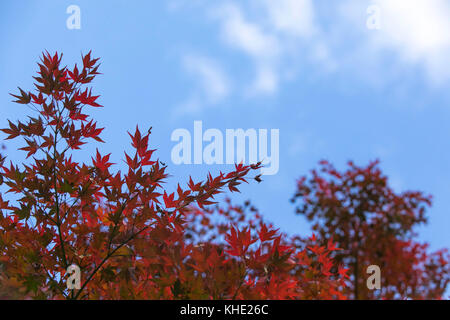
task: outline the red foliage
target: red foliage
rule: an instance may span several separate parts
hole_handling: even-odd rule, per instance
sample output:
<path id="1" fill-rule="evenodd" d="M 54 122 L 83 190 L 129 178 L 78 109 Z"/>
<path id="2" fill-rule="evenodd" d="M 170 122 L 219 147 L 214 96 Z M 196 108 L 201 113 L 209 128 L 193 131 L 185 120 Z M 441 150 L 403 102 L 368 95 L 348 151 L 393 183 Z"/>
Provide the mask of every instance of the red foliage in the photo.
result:
<path id="1" fill-rule="evenodd" d="M 0 158 L 0 183 L 4 183 L 8 193 L 17 195 L 16 199 L 4 200 L 0 193 L 0 280 L 1 296 L 7 298 L 88 299 L 269 299 L 344 298 L 340 289 L 344 284 L 345 271 L 342 267 L 334 271 L 331 251 L 336 250 L 333 243 L 321 247 L 316 241 L 311 247 L 301 250 L 295 247 L 273 228 L 261 222 L 253 227 L 235 224 L 230 229 L 230 220 L 224 225 L 208 225 L 209 205 L 215 203 L 214 198 L 226 188 L 233 192 L 253 170 L 259 169 L 260 165 L 236 165 L 234 171 L 213 177 L 210 173 L 205 181 L 195 183 L 191 178 L 185 190 L 178 185 L 177 192 L 169 192 L 164 186 L 166 166 L 152 156 L 155 150 L 149 148 L 150 131 L 143 135 L 138 128 L 130 135 L 134 154 L 124 153 L 127 172 L 113 171 L 109 156 L 97 151 L 91 163 L 80 163 L 72 160 L 72 153 L 91 140 L 102 142 L 100 135 L 103 129 L 85 112 L 88 106 L 101 107 L 91 89 L 86 87 L 98 73 L 98 59 L 92 59 L 90 53 L 82 57 L 84 67 L 71 69 L 61 66 L 61 56 L 45 53 L 42 57 L 35 86 L 37 93 L 32 93 L 19 89 L 20 93 L 14 96 L 17 103 L 29 105 L 37 114 L 26 122 L 9 123 L 9 127 L 2 130 L 9 139 L 24 138 L 28 161 L 19 166 L 13 163 L 7 164 L 4 157 Z M 67 269 L 73 263 L 81 268 L 81 289 L 66 289 Z M 203 217 L 200 226 L 217 228 L 224 237 L 221 241 L 192 240 L 205 236 L 192 217 Z"/>
<path id="2" fill-rule="evenodd" d="M 228 206 L 201 210 L 190 210 L 187 215 L 188 222 L 186 232 L 186 240 L 198 246 L 213 244 L 233 257 L 234 261 L 240 265 L 244 273 L 242 277 L 246 280 L 240 284 L 238 299 L 346 299 L 342 292 L 346 285 L 347 274 L 344 268 L 336 266 L 332 257 L 332 252 L 338 250 L 330 240 L 327 245 L 319 243 L 315 236 L 311 237 L 312 245 L 306 248 L 300 248 L 295 245 L 294 240 L 274 229 L 273 225 L 266 223 L 256 209 L 246 202 L 244 206 L 234 206 L 227 200 Z M 230 234 L 229 225 L 233 226 Z M 255 292 L 254 287 L 260 288 Z"/>
<path id="3" fill-rule="evenodd" d="M 413 227 L 426 222 L 425 211 L 431 204 L 431 197 L 424 195 L 420 192 L 405 192 L 397 194 L 389 187 L 387 177 L 382 174 L 376 161 L 365 167 L 359 167 L 350 162 L 346 171 L 338 172 L 329 162 L 323 161 L 320 164 L 320 171 L 312 170 L 310 177 L 305 176 L 299 179 L 296 194 L 292 200 L 297 203 L 297 213 L 306 216 L 313 224 L 313 228 L 322 239 L 334 239 L 338 246 L 346 250 L 336 256 L 337 261 L 349 266 L 351 278 L 348 295 L 356 299 L 382 298 L 387 299 L 437 299 L 442 297 L 450 280 L 449 254 L 445 249 L 431 254 L 426 251 L 427 246 L 417 243 L 413 240 L 416 235 Z M 381 269 L 381 290 L 370 291 L 366 285 L 366 270 L 369 265 L 378 265 Z M 298 238 L 300 244 L 309 242 Z"/>

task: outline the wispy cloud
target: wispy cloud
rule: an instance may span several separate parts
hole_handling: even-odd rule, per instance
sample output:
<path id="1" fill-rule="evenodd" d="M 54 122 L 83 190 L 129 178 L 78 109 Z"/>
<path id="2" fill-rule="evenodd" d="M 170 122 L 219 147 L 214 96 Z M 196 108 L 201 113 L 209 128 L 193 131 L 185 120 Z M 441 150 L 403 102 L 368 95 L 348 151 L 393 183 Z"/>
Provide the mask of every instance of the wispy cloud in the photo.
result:
<path id="1" fill-rule="evenodd" d="M 244 53 L 253 59 L 255 70 L 255 79 L 248 90 L 256 95 L 260 93 L 271 94 L 277 92 L 283 72 L 283 63 L 292 52 L 292 48 L 296 47 L 298 39 L 309 38 L 317 31 L 314 22 L 314 9 L 310 0 L 283 0 L 273 1 L 265 0 L 255 2 L 258 14 L 253 14 L 251 20 L 247 11 L 248 7 L 230 2 L 215 7 L 211 12 L 211 16 L 220 22 L 221 34 L 222 38 L 227 45 Z"/>
<path id="2" fill-rule="evenodd" d="M 280 44 L 275 37 L 262 29 L 260 25 L 247 19 L 244 14 L 242 8 L 235 4 L 228 3 L 215 9 L 213 14 L 219 19 L 221 23 L 222 35 L 225 41 L 230 45 L 258 59 L 267 59 L 277 55 L 279 50 Z"/>
<path id="3" fill-rule="evenodd" d="M 191 113 L 196 112 L 206 106 L 210 106 L 218 104 L 229 95 L 231 89 L 228 77 L 221 66 L 218 62 L 208 57 L 199 55 L 187 55 L 182 58 L 182 63 L 184 68 L 190 75 L 193 79 L 196 86 L 191 96 L 188 100 L 181 105 L 176 110 L 177 114 L 184 113 Z"/>
<path id="4" fill-rule="evenodd" d="M 264 0 L 263 3 L 272 26 L 276 31 L 294 36 L 309 37 L 317 31 L 315 23 L 315 12 L 313 4 L 310 0 L 280 0 L 276 1 L 268 0 Z"/>
<path id="5" fill-rule="evenodd" d="M 331 2 L 325 6 L 311 0 L 260 0 L 241 2 L 231 1 L 202 2 L 201 7 L 207 8 L 208 17 L 217 23 L 219 28 L 219 38 L 226 47 L 240 53 L 252 62 L 249 70 L 253 70 L 253 79 L 232 79 L 242 84 L 235 86 L 243 89 L 241 93 L 253 95 L 275 95 L 283 82 L 297 79 L 300 76 L 311 79 L 318 74 L 327 75 L 336 73 L 343 77 L 378 85 L 390 85 L 395 82 L 400 85 L 412 70 L 423 70 L 423 78 L 419 74 L 416 78 L 431 86 L 441 87 L 450 81 L 450 7 L 448 0 L 365 0 L 347 0 L 336 2 Z M 365 26 L 368 18 L 367 8 L 371 5 L 378 5 L 381 10 L 381 30 L 370 30 Z"/>
<path id="6" fill-rule="evenodd" d="M 257 68 L 256 79 L 252 86 L 252 91 L 261 92 L 272 92 L 276 91 L 278 84 L 278 77 L 275 70 L 280 48 L 280 43 L 276 37 L 262 29 L 262 27 L 257 23 L 249 21 L 245 16 L 242 8 L 234 4 L 229 3 L 213 9 L 213 16 L 219 20 L 221 24 L 221 36 L 225 43 L 233 48 L 241 51 L 249 56 L 254 62 Z"/>
<path id="7" fill-rule="evenodd" d="M 204 92 L 204 95 L 208 102 L 212 103 L 216 103 L 227 96 L 229 92 L 229 82 L 224 72 L 218 62 L 204 56 L 192 55 L 184 56 L 183 62 L 184 66 L 188 72 L 195 76 Z"/>

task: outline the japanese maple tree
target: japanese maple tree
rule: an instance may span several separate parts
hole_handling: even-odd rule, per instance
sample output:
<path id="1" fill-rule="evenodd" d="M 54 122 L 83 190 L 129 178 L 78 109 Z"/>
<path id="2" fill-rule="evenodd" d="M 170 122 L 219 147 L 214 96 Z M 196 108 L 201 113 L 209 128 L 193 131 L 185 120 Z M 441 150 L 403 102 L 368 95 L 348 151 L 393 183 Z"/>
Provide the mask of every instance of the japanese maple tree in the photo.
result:
<path id="1" fill-rule="evenodd" d="M 393 299 L 437 299 L 442 298 L 450 279 L 449 255 L 446 248 L 430 254 L 426 244 L 420 244 L 414 240 L 416 233 L 413 227 L 426 223 L 427 219 L 425 215 L 426 210 L 431 204 L 431 197 L 417 191 L 409 191 L 397 193 L 389 186 L 387 177 L 382 174 L 378 161 L 371 162 L 368 166 L 360 167 L 349 161 L 347 170 L 340 172 L 327 161 L 321 161 L 319 170 L 312 170 L 311 175 L 301 177 L 298 181 L 297 190 L 292 200 L 297 206 L 296 211 L 313 223 L 313 229 L 322 240 L 332 237 L 343 250 L 335 256 L 338 262 L 348 266 L 351 279 L 348 289 L 348 295 L 355 299 L 370 299 L 374 298 Z M 378 265 L 381 270 L 381 290 L 369 290 L 365 282 L 369 276 L 366 272 L 368 265 Z M 304 239 L 299 239 L 301 243 L 309 243 Z"/>
<path id="2" fill-rule="evenodd" d="M 103 129 L 88 114 L 89 107 L 99 108 L 98 95 L 94 95 L 89 85 L 99 73 L 98 59 L 93 59 L 90 52 L 82 57 L 82 65 L 69 68 L 61 64 L 61 55 L 44 53 L 39 64 L 39 70 L 33 92 L 20 89 L 14 96 L 17 103 L 29 106 L 35 113 L 25 121 L 9 122 L 8 128 L 2 129 L 9 139 L 22 139 L 27 159 L 20 165 L 8 162 L 4 156 L 0 156 L 0 183 L 6 191 L 0 195 L 0 294 L 2 298 L 68 299 L 260 299 L 345 298 L 342 292 L 346 277 L 345 268 L 335 266 L 330 252 L 337 250 L 332 242 L 321 244 L 312 238 L 316 242 L 307 249 L 299 250 L 288 241 L 285 236 L 262 222 L 252 227 L 233 224 L 231 219 L 221 232 L 223 236 L 220 242 L 204 238 L 197 225 L 196 217 L 207 216 L 216 196 L 226 190 L 235 191 L 251 172 L 260 168 L 260 163 L 249 165 L 237 164 L 234 171 L 216 176 L 209 174 L 205 181 L 195 182 L 190 178 L 185 189 L 179 184 L 175 192 L 168 191 L 164 184 L 167 177 L 166 166 L 153 157 L 155 150 L 150 148 L 150 130 L 143 133 L 137 128 L 130 135 L 133 153 L 125 153 L 126 169 L 124 173 L 113 169 L 109 154 L 103 154 L 98 150 L 89 163 L 75 162 L 71 155 L 90 141 L 104 142 L 100 136 Z M 80 288 L 67 289 L 68 268 L 73 265 L 79 266 L 81 273 Z"/>
<path id="3" fill-rule="evenodd" d="M 306 247 L 298 247 L 295 242 L 297 237 L 289 237 L 285 234 L 281 233 L 270 223 L 266 222 L 256 208 L 250 205 L 248 201 L 242 206 L 234 206 L 228 198 L 225 205 L 217 206 L 213 208 L 189 210 L 186 217 L 189 222 L 186 229 L 186 241 L 200 246 L 213 244 L 233 256 L 243 272 L 238 298 L 251 299 L 263 299 L 267 298 L 286 299 L 347 299 L 343 293 L 348 277 L 346 268 L 342 265 L 337 265 L 333 258 L 334 252 L 339 250 L 331 240 L 320 242 L 314 235 L 309 238 L 310 245 Z M 255 285 L 261 289 L 256 291 L 252 290 Z M 231 250 L 226 250 L 227 244 L 231 245 Z M 230 224 L 232 228 L 230 234 Z"/>

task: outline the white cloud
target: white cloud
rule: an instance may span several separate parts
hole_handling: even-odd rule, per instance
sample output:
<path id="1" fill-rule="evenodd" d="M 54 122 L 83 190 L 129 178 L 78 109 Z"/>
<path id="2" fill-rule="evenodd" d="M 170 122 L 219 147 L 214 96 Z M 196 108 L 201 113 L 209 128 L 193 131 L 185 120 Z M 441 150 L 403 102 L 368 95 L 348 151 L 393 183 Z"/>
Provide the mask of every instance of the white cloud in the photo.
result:
<path id="1" fill-rule="evenodd" d="M 415 58 L 425 55 L 432 54 L 448 46 L 450 42 L 450 10 L 448 2 L 440 0 L 417 0 L 412 2 L 409 0 L 398 0 L 394 1 L 378 0 L 381 10 L 381 16 L 383 23 L 383 28 L 388 41 L 399 49 L 405 51 L 405 55 Z"/>
<path id="2" fill-rule="evenodd" d="M 229 82 L 226 75 L 219 64 L 215 61 L 207 57 L 194 55 L 189 55 L 184 57 L 183 62 L 184 66 L 188 72 L 197 77 L 200 84 L 208 101 L 208 102 L 215 103 L 226 97 L 229 93 Z"/>
<path id="3" fill-rule="evenodd" d="M 266 93 L 270 94 L 276 92 L 278 85 L 278 76 L 276 72 L 269 66 L 263 66 L 258 69 L 258 73 L 252 87 L 250 87 L 250 94 L 261 93 Z"/>
<path id="4" fill-rule="evenodd" d="M 279 44 L 275 37 L 263 31 L 261 27 L 256 23 L 250 22 L 245 18 L 241 8 L 236 5 L 229 3 L 218 8 L 215 12 L 216 17 L 220 19 L 222 24 L 222 36 L 228 44 L 242 50 L 252 56 L 259 59 L 272 57 L 278 54 Z"/>
<path id="5" fill-rule="evenodd" d="M 348 0 L 339 4 L 336 9 L 337 13 L 334 32 L 326 35 L 326 40 L 335 55 L 339 55 L 340 66 L 344 68 L 358 66 L 357 72 L 365 76 L 367 80 L 379 83 L 389 83 L 392 79 L 404 77 L 405 73 L 416 67 L 423 68 L 425 83 L 438 87 L 450 80 L 450 3 L 446 0 L 376 0 L 370 1 Z M 380 30 L 369 30 L 366 26 L 366 20 L 372 16 L 365 11 L 373 4 L 379 8 Z M 418 73 L 416 77 L 422 77 Z"/>
<path id="6" fill-rule="evenodd" d="M 310 37 L 316 30 L 314 19 L 315 14 L 313 5 L 311 0 L 280 0 L 276 1 L 270 0 L 265 0 L 264 3 L 270 20 L 274 28 L 278 31 L 287 33 L 295 36 Z"/>
<path id="7" fill-rule="evenodd" d="M 183 57 L 183 65 L 185 69 L 194 79 L 197 84 L 197 87 L 188 101 L 179 106 L 176 111 L 178 113 L 191 113 L 196 112 L 205 106 L 218 104 L 230 94 L 231 89 L 228 77 L 218 62 L 208 57 L 196 55 L 187 55 Z"/>
<path id="8" fill-rule="evenodd" d="M 376 45 L 381 47 L 394 49 L 399 55 L 402 60 L 407 63 L 416 63 L 423 64 L 432 81 L 438 83 L 447 80 L 450 76 L 450 3 L 446 0 L 398 0 L 394 1 L 384 0 L 379 0 L 375 2 L 381 7 L 381 31 L 379 36 L 374 39 Z"/>
<path id="9" fill-rule="evenodd" d="M 263 94 L 268 95 L 276 94 L 282 83 L 298 78 L 300 70 L 307 70 L 300 75 L 306 79 L 314 79 L 316 74 L 338 73 L 343 76 L 364 81 L 376 86 L 396 85 L 401 87 L 402 80 L 418 67 L 424 70 L 424 82 L 433 85 L 442 86 L 450 81 L 450 0 L 345 0 L 337 2 L 330 2 L 326 7 L 310 0 L 255 0 L 243 2 L 229 0 L 214 2 L 202 2 L 201 7 L 207 7 L 210 18 L 219 24 L 220 39 L 227 47 L 241 53 L 250 60 L 253 73 L 251 81 L 237 79 L 243 84 L 235 87 L 242 88 L 243 92 L 251 96 Z M 366 27 L 367 7 L 375 4 L 381 8 L 381 30 L 370 30 Z M 220 85 L 210 91 L 220 97 L 225 90 Z M 215 78 L 202 71 L 204 79 Z M 416 73 L 418 78 L 422 75 Z"/>
<path id="10" fill-rule="evenodd" d="M 283 63 L 291 53 L 291 49 L 297 47 L 299 39 L 309 38 L 317 31 L 314 22 L 314 10 L 311 0 L 281 0 L 275 1 L 265 0 L 255 2 L 258 10 L 253 11 L 252 19 L 246 13 L 245 6 L 230 2 L 216 7 L 212 11 L 212 16 L 220 22 L 221 34 L 226 44 L 233 48 L 241 51 L 252 59 L 256 69 L 254 82 L 247 89 L 252 95 L 261 93 L 272 94 L 277 91 L 283 72 Z"/>

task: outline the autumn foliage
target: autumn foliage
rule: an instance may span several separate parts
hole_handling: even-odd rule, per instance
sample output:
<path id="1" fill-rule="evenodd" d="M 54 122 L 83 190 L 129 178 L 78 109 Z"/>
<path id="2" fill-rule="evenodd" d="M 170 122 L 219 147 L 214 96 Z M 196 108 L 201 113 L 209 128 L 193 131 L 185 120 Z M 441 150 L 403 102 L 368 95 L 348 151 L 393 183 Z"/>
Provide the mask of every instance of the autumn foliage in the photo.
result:
<path id="1" fill-rule="evenodd" d="M 444 294 L 450 279 L 450 256 L 446 249 L 430 253 L 427 245 L 415 241 L 416 233 L 414 228 L 428 221 L 425 215 L 426 210 L 431 204 L 431 197 L 420 192 L 412 191 L 397 193 L 389 186 L 387 177 L 380 170 L 378 160 L 366 166 L 360 167 L 349 161 L 347 170 L 340 172 L 327 161 L 321 161 L 319 170 L 312 170 L 310 175 L 301 177 L 298 181 L 297 190 L 292 200 L 297 206 L 297 213 L 304 216 L 313 223 L 313 229 L 321 239 L 328 239 L 332 237 L 339 247 L 345 249 L 336 255 L 336 261 L 348 266 L 351 280 L 345 294 L 354 299 L 437 299 L 444 298 Z M 382 273 L 380 290 L 369 290 L 366 284 L 367 275 L 366 270 L 369 265 L 378 265 Z M 301 243 L 308 243 L 308 240 L 299 239 Z"/>
<path id="2" fill-rule="evenodd" d="M 20 89 L 14 96 L 17 103 L 29 106 L 33 113 L 26 121 L 9 122 L 9 127 L 2 129 L 8 139 L 22 139 L 27 159 L 19 165 L 0 157 L 0 185 L 6 191 L 0 194 L 0 293 L 3 298 L 66 299 L 324 299 L 345 298 L 344 289 L 347 276 L 345 267 L 334 262 L 333 255 L 339 251 L 330 237 L 326 239 L 311 237 L 308 246 L 302 248 L 263 220 L 258 214 L 245 214 L 245 210 L 231 205 L 212 207 L 217 195 L 227 190 L 234 192 L 261 164 L 236 165 L 234 171 L 213 176 L 209 174 L 205 181 L 180 183 L 174 193 L 165 188 L 166 166 L 154 157 L 155 150 L 150 148 L 150 130 L 142 132 L 137 128 L 130 135 L 133 154 L 125 153 L 126 172 L 114 170 L 109 155 L 98 150 L 89 163 L 74 162 L 72 155 L 90 141 L 104 142 L 100 137 L 102 129 L 89 115 L 89 109 L 102 107 L 89 85 L 99 73 L 98 59 L 93 59 L 90 52 L 82 57 L 82 65 L 69 68 L 61 64 L 62 55 L 46 53 L 42 56 L 33 92 Z M 73 264 L 81 268 L 81 288 L 69 290 L 66 286 L 67 268 Z"/>

